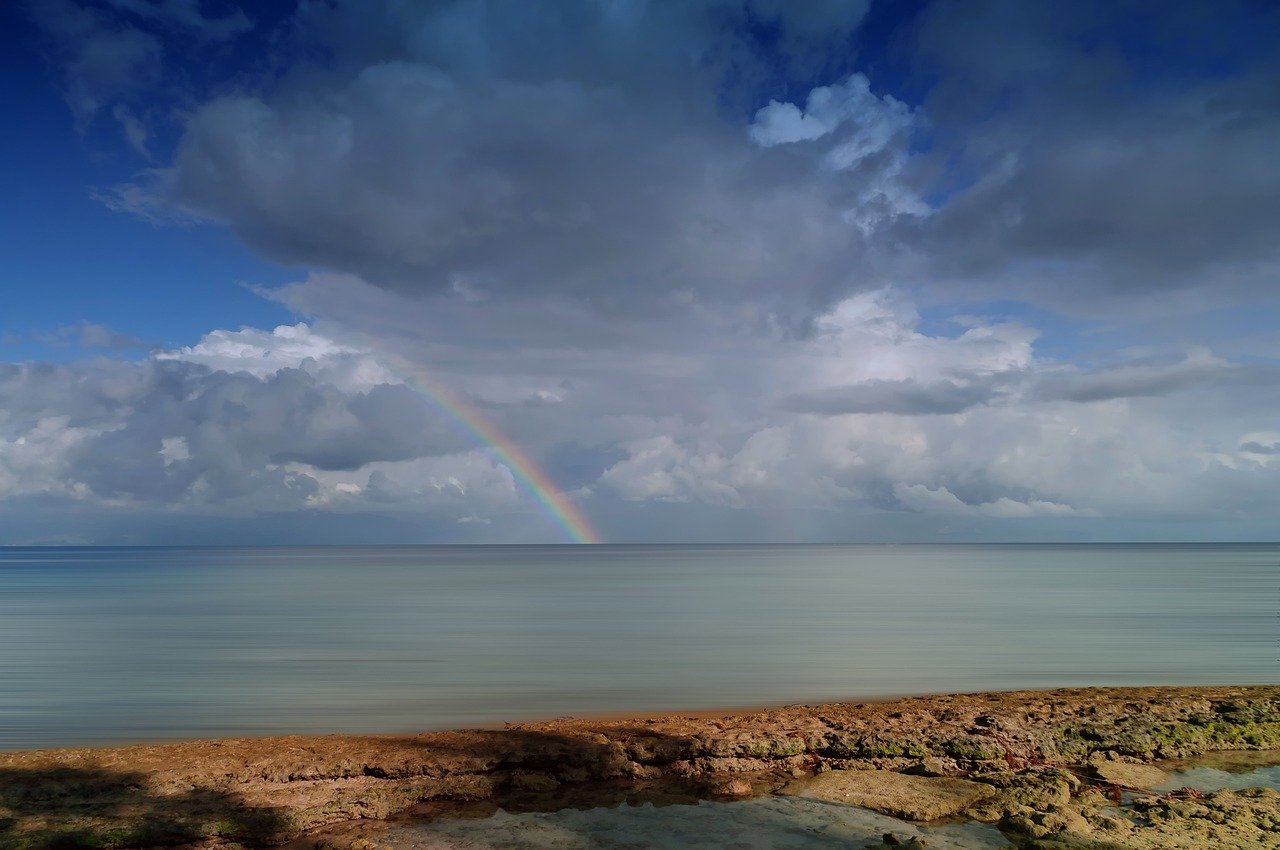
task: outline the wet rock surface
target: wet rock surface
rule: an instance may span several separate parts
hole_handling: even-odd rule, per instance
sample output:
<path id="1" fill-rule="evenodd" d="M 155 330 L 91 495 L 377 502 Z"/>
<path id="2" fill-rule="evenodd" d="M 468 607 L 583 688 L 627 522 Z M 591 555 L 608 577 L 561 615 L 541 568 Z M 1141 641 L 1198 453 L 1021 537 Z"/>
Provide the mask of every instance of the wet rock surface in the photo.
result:
<path id="1" fill-rule="evenodd" d="M 1048 811 L 1019 814 L 1000 824 L 1005 834 L 1015 839 L 1016 846 L 1030 850 L 1175 850 L 1275 848 L 1280 847 L 1280 795 L 1270 789 L 1251 789 L 1243 791 L 1220 791 L 1200 799 L 1184 800 L 1151 797 L 1137 801 L 1131 810 L 1113 810 L 1097 795 Z"/>
<path id="2" fill-rule="evenodd" d="M 962 815 L 998 825 L 1012 846 L 1120 848 L 1179 847 L 1280 848 L 1275 792 L 1221 791 L 1197 800 L 1140 796 L 1131 808 L 1117 808 L 1115 796 L 1124 785 L 1133 797 L 1151 775 L 1105 773 L 1208 752 L 1280 748 L 1280 687 L 1219 687 L 1211 688 L 1110 688 L 936 696 L 869 703 L 789 707 L 727 716 L 671 716 L 634 720 L 567 720 L 476 730 L 397 736 L 328 736 L 204 741 L 162 745 L 0 754 L 0 848 L 193 846 L 377 846 L 389 820 L 449 815 L 441 806 L 478 805 L 510 812 L 549 812 L 564 808 L 742 798 L 770 794 L 799 779 L 836 771 L 876 772 L 899 789 L 923 780 L 947 779 L 980 785 L 988 791 L 964 807 Z M 941 810 L 902 806 L 900 813 L 924 819 Z"/>
<path id="3" fill-rule="evenodd" d="M 963 779 L 947 777 L 928 777 L 883 770 L 836 770 L 822 773 L 810 779 L 794 781 L 778 792 L 862 807 L 903 819 L 915 821 L 932 821 L 960 814 L 979 802 L 995 795 L 995 789 L 988 785 Z"/>

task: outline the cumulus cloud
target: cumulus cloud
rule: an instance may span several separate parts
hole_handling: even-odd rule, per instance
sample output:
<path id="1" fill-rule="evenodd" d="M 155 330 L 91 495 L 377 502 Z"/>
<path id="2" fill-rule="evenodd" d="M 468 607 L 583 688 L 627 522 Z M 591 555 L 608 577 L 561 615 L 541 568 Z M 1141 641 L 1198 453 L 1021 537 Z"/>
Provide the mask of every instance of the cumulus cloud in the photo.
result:
<path id="1" fill-rule="evenodd" d="M 155 352 L 140 362 L 96 360 L 57 364 L 10 364 L 0 371 L 0 499 L 53 498 L 88 505 L 159 509 L 196 516 L 204 512 L 416 512 L 438 521 L 485 529 L 501 539 L 515 528 L 554 536 L 506 469 L 453 429 L 441 411 L 404 383 L 417 368 L 462 393 L 516 443 L 540 458 L 589 513 L 619 524 L 611 532 L 627 537 L 645 505 L 683 505 L 688 518 L 708 510 L 787 521 L 822 539 L 846 539 L 849 518 L 902 515 L 912 522 L 1084 521 L 1098 518 L 1265 515 L 1277 509 L 1274 418 L 1280 397 L 1262 405 L 1235 392 L 1244 366 L 1199 349 L 1163 367 L 1145 363 L 1090 370 L 1036 353 L 1036 329 L 1013 321 L 964 317 L 951 334 L 927 331 L 909 298 L 891 289 L 852 296 L 816 318 L 807 337 L 776 329 L 768 340 L 692 310 L 680 328 L 656 318 L 633 320 L 620 337 L 591 349 L 557 346 L 554 319 L 448 299 L 411 300 L 387 293 L 383 311 L 275 328 L 212 332 L 190 347 Z M 339 293 L 353 282 L 320 277 L 288 293 L 316 308 L 343 305 Z M 552 329 L 512 336 L 508 350 L 493 350 L 472 326 L 483 319 L 490 334 L 534 324 Z M 702 539 L 719 537 L 712 522 Z"/>
<path id="2" fill-rule="evenodd" d="M 609 469 L 600 482 L 628 499 L 684 500 L 768 510 L 802 507 L 844 513 L 869 509 L 985 519 L 1254 514 L 1258 506 L 1248 502 L 1274 473 L 1217 448 L 1239 444 L 1240 458 L 1268 443 L 1259 436 L 1239 436 L 1243 422 L 1265 423 L 1267 415 L 1233 392 L 1242 367 L 1200 350 L 1169 366 L 1121 365 L 1102 372 L 1034 356 L 1034 329 L 971 319 L 965 332 L 953 337 L 924 334 L 912 309 L 888 291 L 840 304 L 815 324 L 827 331 L 775 351 L 767 386 L 809 385 L 811 389 L 785 397 L 771 414 L 666 427 L 666 435 L 623 443 L 630 455 Z"/>
<path id="3" fill-rule="evenodd" d="M 11 364 L 0 373 L 0 393 L 5 411 L 0 420 L 0 498 L 43 495 L 110 504 L 161 505 L 174 510 L 299 510 L 338 505 L 355 510 L 377 505 L 430 506 L 472 514 L 517 503 L 510 473 L 453 432 L 424 399 L 396 379 L 368 352 L 335 343 L 298 324 L 265 331 L 214 332 L 193 347 L 159 352 L 143 362 L 88 361 L 65 364 Z"/>

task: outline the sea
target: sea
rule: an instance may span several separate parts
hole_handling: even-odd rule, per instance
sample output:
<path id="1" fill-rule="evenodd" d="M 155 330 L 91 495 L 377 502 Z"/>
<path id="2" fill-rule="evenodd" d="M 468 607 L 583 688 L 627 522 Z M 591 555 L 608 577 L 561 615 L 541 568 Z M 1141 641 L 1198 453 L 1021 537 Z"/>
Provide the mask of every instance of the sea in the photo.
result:
<path id="1" fill-rule="evenodd" d="M 507 721 L 858 700 L 899 695 L 1095 685 L 1273 683 L 1280 681 L 1280 544 L 1131 545 L 569 546 L 425 546 L 212 548 L 0 548 L 0 749 L 10 750 L 193 738 L 339 732 L 387 732 L 500 725 Z"/>

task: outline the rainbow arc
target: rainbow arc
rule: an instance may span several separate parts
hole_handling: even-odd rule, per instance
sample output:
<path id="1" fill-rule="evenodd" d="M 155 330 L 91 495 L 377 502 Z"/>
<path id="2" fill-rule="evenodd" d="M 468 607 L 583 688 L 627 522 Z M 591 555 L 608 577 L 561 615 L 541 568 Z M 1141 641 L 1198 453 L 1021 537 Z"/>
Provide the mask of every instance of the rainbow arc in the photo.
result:
<path id="1" fill-rule="evenodd" d="M 412 367 L 397 358 L 393 371 L 405 384 L 425 398 L 495 455 L 510 471 L 520 486 L 530 494 L 545 512 L 574 543 L 595 544 L 602 542 L 602 538 L 579 508 L 564 494 L 538 463 L 490 422 L 474 405 L 418 367 Z"/>

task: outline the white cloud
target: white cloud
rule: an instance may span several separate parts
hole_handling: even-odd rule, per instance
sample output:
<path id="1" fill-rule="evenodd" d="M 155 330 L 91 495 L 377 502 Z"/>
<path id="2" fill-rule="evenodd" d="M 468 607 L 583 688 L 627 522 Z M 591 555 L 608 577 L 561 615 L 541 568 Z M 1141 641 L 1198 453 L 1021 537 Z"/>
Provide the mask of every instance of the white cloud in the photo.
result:
<path id="1" fill-rule="evenodd" d="M 184 512 L 257 512 L 269 510 L 422 511 L 456 517 L 500 509 L 519 512 L 522 506 L 510 470 L 455 434 L 443 413 L 395 378 L 371 352 L 324 337 L 303 323 L 272 330 L 213 331 L 189 348 L 155 352 L 141 363 L 100 360 L 62 364 L 7 364 L 0 374 L 0 500 L 34 496 L 64 497 L 98 505 Z"/>
<path id="2" fill-rule="evenodd" d="M 346 278 L 317 276 L 279 295 L 329 319 L 274 328 L 212 331 L 195 344 L 132 363 L 106 360 L 0 366 L 0 500 L 40 495 L 86 505 L 151 507 L 172 512 L 264 512 L 417 513 L 455 526 L 467 516 L 484 519 L 495 536 L 546 526 L 507 468 L 476 446 L 475 439 L 398 377 L 424 367 L 433 380 L 463 395 L 523 450 L 551 461 L 548 471 L 590 511 L 608 511 L 624 534 L 644 503 L 677 505 L 687 518 L 727 511 L 831 535 L 844 519 L 873 515 L 990 523 L 1019 519 L 1083 522 L 1197 516 L 1265 518 L 1280 510 L 1280 438 L 1271 426 L 1280 410 L 1272 374 L 1199 348 L 1091 369 L 1037 355 L 1037 330 L 1023 323 L 966 316 L 945 334 L 925 330 L 911 299 L 893 289 L 857 294 L 818 316 L 808 336 L 751 326 L 695 303 L 680 319 L 636 317 L 593 339 L 590 313 L 563 312 L 561 304 L 480 303 L 449 297 L 406 299 Z"/>
<path id="3" fill-rule="evenodd" d="M 155 360 L 191 363 L 216 371 L 233 373 L 245 372 L 259 378 L 269 377 L 286 368 L 306 371 L 348 391 L 367 390 L 378 385 L 394 385 L 403 383 L 367 349 L 345 345 L 316 333 L 305 322 L 292 325 L 281 325 L 269 332 L 251 328 L 243 328 L 237 331 L 215 330 L 205 335 L 197 344 L 170 351 L 159 351 L 154 354 Z"/>

